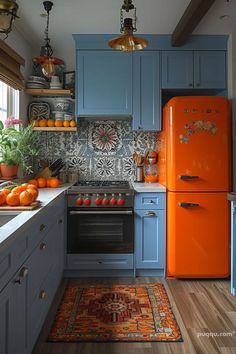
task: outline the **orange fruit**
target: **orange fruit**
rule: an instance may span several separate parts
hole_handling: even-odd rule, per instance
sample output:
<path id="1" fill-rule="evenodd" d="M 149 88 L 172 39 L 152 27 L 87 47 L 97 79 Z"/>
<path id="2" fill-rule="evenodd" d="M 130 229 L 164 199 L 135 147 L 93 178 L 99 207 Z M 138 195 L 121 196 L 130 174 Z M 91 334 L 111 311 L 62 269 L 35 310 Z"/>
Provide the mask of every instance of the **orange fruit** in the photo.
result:
<path id="1" fill-rule="evenodd" d="M 53 177 L 48 180 L 49 187 L 53 188 L 57 188 L 60 184 L 60 180 L 57 178 L 55 177 Z"/>
<path id="2" fill-rule="evenodd" d="M 50 184 L 51 178 L 48 178 L 47 181 L 47 187 L 50 187 Z"/>
<path id="3" fill-rule="evenodd" d="M 30 179 L 28 182 L 28 184 L 35 185 L 37 187 L 38 187 L 38 183 L 36 179 Z"/>
<path id="4" fill-rule="evenodd" d="M 21 184 L 22 191 L 26 190 L 28 186 L 28 183 L 25 183 Z"/>
<path id="5" fill-rule="evenodd" d="M 4 188 L 0 190 L 0 192 L 4 193 L 6 197 L 11 191 L 11 190 L 7 188 Z"/>
<path id="6" fill-rule="evenodd" d="M 20 204 L 19 194 L 17 193 L 11 192 L 7 195 L 6 199 L 6 203 L 10 206 L 19 206 Z"/>
<path id="7" fill-rule="evenodd" d="M 38 127 L 39 125 L 39 121 L 37 120 L 32 120 L 31 123 L 33 126 L 34 127 Z"/>
<path id="8" fill-rule="evenodd" d="M 5 203 L 6 199 L 6 194 L 5 196 L 4 192 L 0 191 L 0 205 L 3 205 Z"/>
<path id="9" fill-rule="evenodd" d="M 24 189 L 24 186 L 20 185 L 15 187 L 11 190 L 11 192 L 20 194 Z"/>
<path id="10" fill-rule="evenodd" d="M 55 125 L 55 120 L 53 119 L 48 119 L 47 122 L 47 126 L 50 127 L 54 127 Z"/>
<path id="11" fill-rule="evenodd" d="M 38 187 L 33 184 L 28 184 L 27 187 L 27 189 L 30 188 L 38 190 Z"/>
<path id="12" fill-rule="evenodd" d="M 27 187 L 26 192 L 30 192 L 32 194 L 33 198 L 32 202 L 33 200 L 34 202 L 37 198 L 39 193 L 38 190 L 39 189 L 32 188 L 28 188 Z"/>
<path id="13" fill-rule="evenodd" d="M 45 178 L 41 177 L 39 177 L 38 179 L 37 177 L 38 186 L 39 188 L 43 188 L 47 186 L 47 182 Z"/>
<path id="14" fill-rule="evenodd" d="M 71 120 L 70 123 L 70 127 L 76 127 L 76 123 L 75 120 Z"/>
<path id="15" fill-rule="evenodd" d="M 33 194 L 28 190 L 24 190 L 26 191 L 21 192 L 19 196 L 20 204 L 20 205 L 25 206 L 27 206 L 31 204 L 34 198 Z"/>
<path id="16" fill-rule="evenodd" d="M 66 120 L 63 122 L 63 126 L 66 127 L 70 127 L 70 121 Z"/>
<path id="17" fill-rule="evenodd" d="M 58 127 L 62 127 L 63 125 L 63 121 L 61 120 L 55 120 L 55 126 Z"/>
<path id="18" fill-rule="evenodd" d="M 39 122 L 39 127 L 47 127 L 47 120 L 45 119 L 40 119 Z"/>

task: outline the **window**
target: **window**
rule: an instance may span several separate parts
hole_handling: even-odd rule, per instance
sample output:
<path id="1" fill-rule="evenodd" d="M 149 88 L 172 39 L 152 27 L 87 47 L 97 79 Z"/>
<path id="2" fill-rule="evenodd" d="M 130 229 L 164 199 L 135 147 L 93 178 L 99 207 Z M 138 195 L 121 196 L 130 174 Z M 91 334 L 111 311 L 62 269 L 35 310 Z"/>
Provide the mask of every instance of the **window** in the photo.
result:
<path id="1" fill-rule="evenodd" d="M 6 119 L 6 118 L 11 116 L 19 119 L 19 91 L 14 89 L 6 84 L 4 82 L 0 81 L 0 120 L 4 123 Z"/>

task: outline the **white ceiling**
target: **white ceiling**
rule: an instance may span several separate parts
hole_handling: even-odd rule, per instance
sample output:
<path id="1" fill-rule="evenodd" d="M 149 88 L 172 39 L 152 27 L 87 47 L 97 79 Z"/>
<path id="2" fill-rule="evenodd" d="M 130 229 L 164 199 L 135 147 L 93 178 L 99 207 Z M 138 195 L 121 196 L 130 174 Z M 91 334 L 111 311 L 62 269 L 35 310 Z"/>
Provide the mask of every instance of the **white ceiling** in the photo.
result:
<path id="1" fill-rule="evenodd" d="M 67 69 L 70 70 L 74 68 L 74 45 L 71 34 L 74 33 L 86 33 L 90 34 L 109 33 L 119 33 L 120 26 L 119 11 L 123 1 L 121 0 L 54 0 L 54 5 L 50 14 L 49 36 L 51 39 L 51 44 L 54 50 L 54 54 L 64 59 L 67 65 Z M 171 34 L 182 15 L 191 0 L 133 0 L 134 5 L 137 7 L 137 33 L 156 34 Z M 19 7 L 19 13 L 20 19 L 15 20 L 15 26 L 28 41 L 32 46 L 34 55 L 39 54 L 40 46 L 44 44 L 44 31 L 46 24 L 46 18 L 39 15 L 45 12 L 43 5 L 43 1 L 35 0 L 17 0 Z M 236 0 L 216 0 L 204 18 L 193 33 L 206 34 L 226 34 L 236 30 Z M 218 19 L 222 15 L 228 15 L 231 17 L 224 19 Z"/>

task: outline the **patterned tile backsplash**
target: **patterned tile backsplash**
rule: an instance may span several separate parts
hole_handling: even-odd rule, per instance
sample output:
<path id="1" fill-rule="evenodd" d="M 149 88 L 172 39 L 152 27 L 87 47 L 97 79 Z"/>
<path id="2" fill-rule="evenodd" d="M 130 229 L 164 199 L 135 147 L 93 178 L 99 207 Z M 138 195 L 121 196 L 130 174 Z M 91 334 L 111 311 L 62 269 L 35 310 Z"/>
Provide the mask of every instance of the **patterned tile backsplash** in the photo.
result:
<path id="1" fill-rule="evenodd" d="M 149 149 L 157 149 L 157 143 L 158 133 L 154 132 L 136 132 L 132 131 L 130 122 L 126 121 L 112 121 L 94 121 L 84 122 L 78 129 L 78 133 L 70 132 L 42 132 L 38 133 L 42 150 L 40 158 L 49 160 L 51 162 L 60 157 L 64 160 L 66 170 L 78 171 L 80 180 L 134 180 L 135 163 L 132 158 L 133 153 L 136 152 L 143 155 Z"/>

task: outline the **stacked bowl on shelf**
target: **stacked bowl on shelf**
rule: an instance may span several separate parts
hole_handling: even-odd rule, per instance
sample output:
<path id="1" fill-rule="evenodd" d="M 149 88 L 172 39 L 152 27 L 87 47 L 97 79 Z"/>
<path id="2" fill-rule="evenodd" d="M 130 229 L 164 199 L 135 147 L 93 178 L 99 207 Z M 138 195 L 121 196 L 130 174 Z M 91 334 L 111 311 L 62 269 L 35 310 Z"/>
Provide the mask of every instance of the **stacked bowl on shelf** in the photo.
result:
<path id="1" fill-rule="evenodd" d="M 49 82 L 47 82 L 45 78 L 38 76 L 29 76 L 28 80 L 26 82 L 26 88 L 33 89 L 38 88 L 43 89 L 45 88 L 49 88 Z"/>

